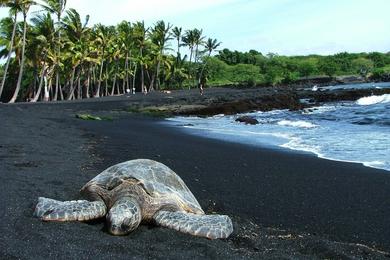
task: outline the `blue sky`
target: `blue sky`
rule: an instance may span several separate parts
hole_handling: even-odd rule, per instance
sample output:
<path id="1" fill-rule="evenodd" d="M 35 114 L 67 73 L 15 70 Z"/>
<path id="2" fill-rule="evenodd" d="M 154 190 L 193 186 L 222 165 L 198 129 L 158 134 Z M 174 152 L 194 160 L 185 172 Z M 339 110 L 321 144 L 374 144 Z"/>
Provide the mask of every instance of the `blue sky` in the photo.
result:
<path id="1" fill-rule="evenodd" d="M 205 35 L 215 38 L 223 42 L 222 48 L 244 51 L 255 49 L 264 53 L 272 52 L 285 55 L 318 54 L 331 54 L 346 51 L 351 52 L 390 51 L 390 0 L 262 0 L 199 0 L 195 1 L 173 0 L 141 0 L 68 0 L 68 6 L 77 9 L 84 17 L 87 13 L 91 15 L 90 23 L 115 24 L 123 20 L 133 21 L 144 20 L 149 26 L 161 19 L 187 29 L 198 28 L 203 28 Z M 2 9 L 0 16 L 3 17 L 8 14 Z"/>

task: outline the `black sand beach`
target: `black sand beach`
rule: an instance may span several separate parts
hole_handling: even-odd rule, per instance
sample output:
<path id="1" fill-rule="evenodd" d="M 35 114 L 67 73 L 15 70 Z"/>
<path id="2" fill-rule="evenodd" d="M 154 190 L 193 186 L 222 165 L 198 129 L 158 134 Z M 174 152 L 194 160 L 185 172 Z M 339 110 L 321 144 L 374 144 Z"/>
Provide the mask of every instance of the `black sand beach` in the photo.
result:
<path id="1" fill-rule="evenodd" d="M 178 128 L 166 126 L 159 119 L 123 112 L 123 108 L 134 100 L 141 103 L 152 103 L 157 101 L 152 96 L 122 97 L 75 103 L 0 105 L 0 213 L 0 255 L 2 259 L 101 259 L 115 258 L 188 259 L 200 258 L 217 259 L 257 258 L 292 259 L 390 259 L 390 173 L 365 167 L 361 165 L 323 160 L 307 154 L 292 153 L 225 142 L 188 135 Z M 128 236 L 120 237 L 111 236 L 105 230 L 103 220 L 87 223 L 44 223 L 32 217 L 33 208 L 39 196 L 63 200 L 79 198 L 78 190 L 90 179 L 106 168 L 116 163 L 137 158 L 150 158 L 166 164 L 181 176 L 207 213 L 215 212 L 229 215 L 233 219 L 235 231 L 229 239 L 215 241 L 194 237 L 159 227 L 142 226 Z M 75 118 L 75 114 L 84 112 L 112 117 L 112 121 L 85 121 Z"/>

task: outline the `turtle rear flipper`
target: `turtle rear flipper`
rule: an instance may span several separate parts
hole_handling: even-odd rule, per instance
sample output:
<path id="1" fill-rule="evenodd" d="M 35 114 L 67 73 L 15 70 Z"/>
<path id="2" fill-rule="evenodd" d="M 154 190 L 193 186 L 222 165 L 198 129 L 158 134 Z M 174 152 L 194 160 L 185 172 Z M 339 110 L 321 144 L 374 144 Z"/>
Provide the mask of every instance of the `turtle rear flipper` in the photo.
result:
<path id="1" fill-rule="evenodd" d="M 210 239 L 227 238 L 233 231 L 233 227 L 231 219 L 225 215 L 211 215 L 195 214 L 183 212 L 172 212 L 163 210 L 158 212 L 154 215 L 154 219 L 158 225 L 176 230 L 181 232 L 186 233 L 197 236 L 206 237 Z"/>
<path id="2" fill-rule="evenodd" d="M 70 221 L 85 221 L 100 218 L 105 216 L 107 210 L 104 201 L 89 201 L 85 200 L 69 201 L 64 201 L 64 202 L 46 198 L 40 197 L 37 204 L 34 212 L 34 216 L 39 218 L 45 221 L 57 221 L 61 222 Z"/>

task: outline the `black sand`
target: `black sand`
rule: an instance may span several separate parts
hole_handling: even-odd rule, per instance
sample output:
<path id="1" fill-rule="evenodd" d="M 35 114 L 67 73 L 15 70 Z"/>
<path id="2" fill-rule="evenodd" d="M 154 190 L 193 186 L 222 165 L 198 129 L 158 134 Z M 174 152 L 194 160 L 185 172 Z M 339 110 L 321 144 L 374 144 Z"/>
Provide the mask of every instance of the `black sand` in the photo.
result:
<path id="1" fill-rule="evenodd" d="M 41 259 L 46 258 L 69 259 L 116 258 L 122 259 L 141 258 L 163 259 L 202 258 L 276 258 L 298 259 L 351 258 L 388 259 L 390 248 L 390 172 L 367 168 L 361 165 L 323 160 L 310 155 L 291 153 L 212 140 L 188 135 L 177 128 L 166 126 L 158 119 L 112 111 L 123 106 L 132 98 L 116 98 L 102 102 L 94 101 L 70 104 L 40 104 L 0 105 L 0 223 L 0 259 Z M 103 220 L 90 223 L 44 223 L 32 217 L 33 208 L 39 195 L 61 200 L 78 199 L 78 190 L 86 182 L 105 168 L 119 162 L 137 158 L 149 158 L 165 163 L 181 176 L 207 212 L 215 212 L 231 215 L 235 226 L 235 233 L 229 239 L 214 241 L 194 237 L 163 228 L 142 226 L 127 237 L 114 237 L 105 232 Z M 74 118 L 75 114 L 84 111 L 113 117 L 114 121 L 84 121 Z M 137 97 L 146 102 L 153 102 L 152 97 Z"/>

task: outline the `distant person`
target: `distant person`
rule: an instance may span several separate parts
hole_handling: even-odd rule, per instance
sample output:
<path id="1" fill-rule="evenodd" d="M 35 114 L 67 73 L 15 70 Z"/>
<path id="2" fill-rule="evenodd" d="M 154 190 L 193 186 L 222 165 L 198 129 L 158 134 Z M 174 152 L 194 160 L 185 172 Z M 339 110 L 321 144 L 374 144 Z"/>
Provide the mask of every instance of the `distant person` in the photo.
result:
<path id="1" fill-rule="evenodd" d="M 204 93 L 204 87 L 206 83 L 206 78 L 207 77 L 203 76 L 199 79 L 198 86 L 200 93 L 200 95 L 203 95 Z"/>
<path id="2" fill-rule="evenodd" d="M 199 83 L 198 86 L 200 93 L 200 95 L 203 95 L 204 90 L 203 89 L 203 83 Z"/>

